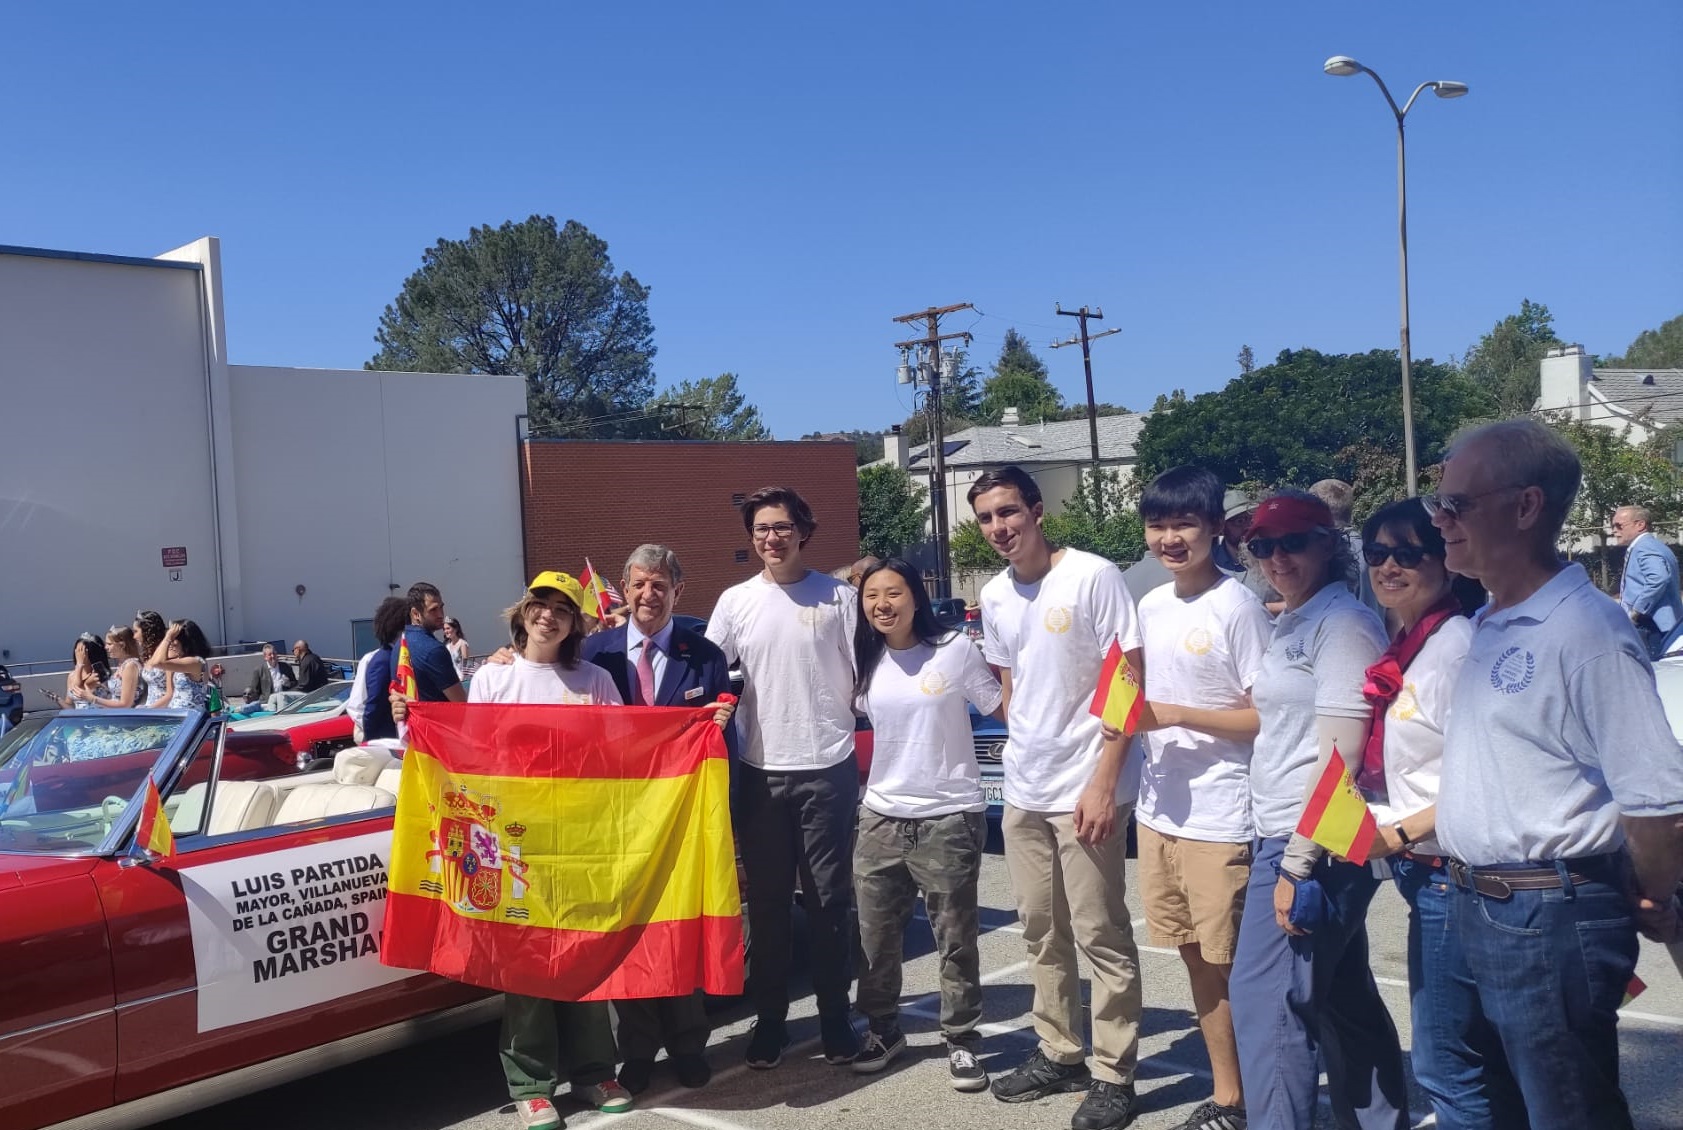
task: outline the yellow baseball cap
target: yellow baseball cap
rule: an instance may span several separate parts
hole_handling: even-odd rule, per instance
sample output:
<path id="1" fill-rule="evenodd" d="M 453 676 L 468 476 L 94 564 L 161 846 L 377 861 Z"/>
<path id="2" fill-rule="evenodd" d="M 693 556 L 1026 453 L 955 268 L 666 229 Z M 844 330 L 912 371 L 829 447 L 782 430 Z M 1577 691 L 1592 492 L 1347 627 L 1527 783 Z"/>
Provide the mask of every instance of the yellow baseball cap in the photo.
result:
<path id="1" fill-rule="evenodd" d="M 580 610 L 588 615 L 590 610 L 586 608 L 586 601 L 583 587 L 577 579 L 567 573 L 550 570 L 539 573 L 528 586 L 528 591 L 535 594 L 543 590 L 555 590 L 568 597 Z"/>

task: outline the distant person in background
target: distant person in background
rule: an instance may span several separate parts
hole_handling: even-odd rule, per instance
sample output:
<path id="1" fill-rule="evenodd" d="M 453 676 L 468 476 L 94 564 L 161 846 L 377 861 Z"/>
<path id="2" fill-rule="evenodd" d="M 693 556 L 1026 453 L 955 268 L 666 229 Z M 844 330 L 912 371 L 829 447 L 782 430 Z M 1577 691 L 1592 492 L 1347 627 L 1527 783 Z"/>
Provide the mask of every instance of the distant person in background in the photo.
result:
<path id="1" fill-rule="evenodd" d="M 132 630 L 139 643 L 139 657 L 143 664 L 142 678 L 145 690 L 139 705 L 151 708 L 161 708 L 168 705 L 172 693 L 168 673 L 152 664 L 151 660 L 162 644 L 167 631 L 167 626 L 161 615 L 153 610 L 139 610 L 136 615 Z"/>
<path id="2" fill-rule="evenodd" d="M 409 622 L 402 634 L 401 642 L 407 642 L 417 686 L 417 696 L 420 701 L 465 702 L 467 695 L 448 652 L 433 634 L 443 629 L 445 617 L 443 599 L 437 587 L 427 582 L 416 582 L 407 592 Z M 391 669 L 395 673 L 397 666 L 397 643 L 392 646 Z"/>
<path id="3" fill-rule="evenodd" d="M 1140 560 L 1123 571 L 1123 580 L 1128 592 L 1136 607 L 1145 594 L 1171 581 L 1174 577 L 1158 558 L 1148 549 Z"/>
<path id="4" fill-rule="evenodd" d="M 1673 551 L 1650 529 L 1651 513 L 1643 507 L 1625 506 L 1615 512 L 1611 523 L 1615 539 L 1627 549 L 1620 589 L 1620 604 L 1639 632 L 1651 660 L 1669 653 L 1683 634 L 1683 601 L 1679 594 L 1679 567 Z"/>
<path id="5" fill-rule="evenodd" d="M 372 619 L 376 648 L 360 657 L 353 678 L 353 686 L 347 701 L 347 712 L 353 721 L 353 737 L 358 744 L 379 739 L 395 739 L 397 735 L 388 693 L 391 680 L 390 649 L 401 634 L 408 619 L 408 601 L 401 597 L 386 597 L 377 608 Z"/>
<path id="6" fill-rule="evenodd" d="M 458 679 L 466 678 L 465 666 L 470 654 L 469 644 L 464 635 L 459 621 L 454 617 L 445 617 L 443 630 L 446 649 L 453 663 Z"/>
<path id="7" fill-rule="evenodd" d="M 139 658 L 139 646 L 131 627 L 113 626 L 106 635 L 105 644 L 109 657 L 117 664 L 104 687 L 92 698 L 95 705 L 108 708 L 130 708 L 144 705 L 145 684 L 142 676 L 143 666 Z"/>
<path id="8" fill-rule="evenodd" d="M 863 577 L 870 571 L 878 567 L 881 563 L 880 559 L 871 555 L 866 555 L 857 560 L 845 573 L 841 578 L 845 580 L 855 589 L 859 589 Z"/>
<path id="9" fill-rule="evenodd" d="M 1257 505 L 1256 500 L 1244 490 L 1228 489 L 1223 496 L 1224 520 L 1221 541 L 1212 548 L 1212 558 L 1223 572 L 1235 577 L 1261 600 L 1270 615 L 1278 615 L 1284 608 L 1284 601 L 1266 577 L 1259 565 L 1247 552 L 1244 545 Z"/>
<path id="10" fill-rule="evenodd" d="M 147 662 L 148 667 L 164 671 L 170 678 L 171 694 L 167 704 L 172 709 L 207 709 L 209 682 L 207 658 L 211 649 L 207 639 L 195 621 L 187 619 L 171 622 L 164 637 Z"/>
<path id="11" fill-rule="evenodd" d="M 1328 478 L 1318 481 L 1309 488 L 1309 493 L 1325 502 L 1332 514 L 1336 527 L 1345 537 L 1357 562 L 1362 562 L 1362 539 L 1358 530 L 1351 525 L 1354 491 L 1351 485 L 1341 480 Z M 1375 596 L 1369 571 L 1359 565 L 1354 576 L 1349 580 L 1351 590 L 1360 601 L 1384 621 L 1388 613 Z"/>
<path id="12" fill-rule="evenodd" d="M 254 671 L 245 691 L 244 697 L 248 705 L 264 702 L 274 694 L 292 689 L 295 684 L 293 676 L 280 661 L 275 647 L 271 644 L 265 644 L 262 651 L 262 662 Z"/>
<path id="13" fill-rule="evenodd" d="M 325 667 L 320 657 L 313 652 L 305 640 L 301 639 L 295 642 L 293 649 L 297 670 L 296 689 L 307 694 L 326 685 L 328 679 Z"/>

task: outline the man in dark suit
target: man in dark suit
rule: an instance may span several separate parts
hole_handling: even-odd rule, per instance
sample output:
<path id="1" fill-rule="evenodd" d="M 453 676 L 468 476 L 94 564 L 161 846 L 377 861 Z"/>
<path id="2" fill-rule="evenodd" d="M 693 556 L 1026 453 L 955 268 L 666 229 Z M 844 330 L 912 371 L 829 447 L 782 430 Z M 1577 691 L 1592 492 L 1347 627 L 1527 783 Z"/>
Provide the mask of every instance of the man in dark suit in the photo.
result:
<path id="1" fill-rule="evenodd" d="M 271 644 L 265 644 L 262 653 L 262 662 L 254 671 L 245 693 L 247 705 L 264 703 L 276 693 L 292 689 L 295 681 L 291 674 L 279 660 L 275 647 Z"/>
<path id="2" fill-rule="evenodd" d="M 299 639 L 295 644 L 293 649 L 297 670 L 297 689 L 306 692 L 314 691 L 325 685 L 328 680 L 324 664 L 320 657 L 313 652 L 305 640 Z"/>
<path id="3" fill-rule="evenodd" d="M 644 544 L 632 553 L 623 572 L 622 590 L 629 607 L 626 623 L 591 634 L 584 643 L 582 657 L 609 673 L 626 705 L 700 707 L 731 693 L 728 664 L 722 651 L 702 634 L 673 623 L 673 612 L 683 587 L 682 572 L 674 552 L 662 545 Z M 624 1064 L 618 1080 L 633 1095 L 648 1089 L 655 1056 L 664 1044 L 679 1082 L 691 1088 L 706 1085 L 712 1073 L 704 1054 L 710 1031 L 701 993 L 682 997 L 614 1002 L 619 1018 L 618 1042 Z M 737 755 L 735 725 L 729 721 L 723 732 L 733 764 Z"/>

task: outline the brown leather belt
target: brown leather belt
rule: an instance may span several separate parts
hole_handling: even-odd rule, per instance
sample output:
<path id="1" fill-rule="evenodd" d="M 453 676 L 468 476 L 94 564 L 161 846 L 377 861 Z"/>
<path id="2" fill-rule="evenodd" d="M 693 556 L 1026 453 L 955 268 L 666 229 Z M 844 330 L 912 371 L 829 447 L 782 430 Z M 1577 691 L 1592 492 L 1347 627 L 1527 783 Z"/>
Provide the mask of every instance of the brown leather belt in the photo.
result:
<path id="1" fill-rule="evenodd" d="M 1461 889 L 1474 891 L 1495 899 L 1506 900 L 1517 890 L 1557 889 L 1563 886 L 1560 869 L 1552 867 L 1525 869 L 1480 870 L 1451 858 L 1447 863 L 1447 871 L 1452 882 Z M 1592 881 L 1592 877 L 1567 869 L 1567 878 L 1574 886 Z"/>

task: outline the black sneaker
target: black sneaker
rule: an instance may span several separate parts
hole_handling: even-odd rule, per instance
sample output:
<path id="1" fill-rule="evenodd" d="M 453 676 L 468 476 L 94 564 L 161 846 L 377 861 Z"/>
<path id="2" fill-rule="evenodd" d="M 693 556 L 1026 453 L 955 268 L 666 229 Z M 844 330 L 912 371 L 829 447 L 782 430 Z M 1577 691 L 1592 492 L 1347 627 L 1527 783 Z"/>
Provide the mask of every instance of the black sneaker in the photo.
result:
<path id="1" fill-rule="evenodd" d="M 1244 1108 L 1220 1105 L 1212 1100 L 1204 1102 L 1181 1124 L 1174 1130 L 1247 1130 L 1247 1122 Z"/>
<path id="2" fill-rule="evenodd" d="M 852 1062 L 852 1070 L 857 1073 L 870 1074 L 883 1070 L 889 1062 L 906 1049 L 906 1039 L 898 1028 L 894 1027 L 884 1032 L 870 1031 L 866 1036 L 861 1048 Z"/>
<path id="3" fill-rule="evenodd" d="M 781 1062 L 783 1051 L 788 1045 L 785 1025 L 782 1021 L 760 1020 L 751 1025 L 746 1055 L 746 1063 L 750 1068 L 764 1070 L 776 1068 Z"/>
<path id="4" fill-rule="evenodd" d="M 844 1065 L 854 1062 L 860 1051 L 859 1038 L 846 1012 L 820 1016 L 820 1027 L 821 1041 L 826 1062 L 832 1065 Z"/>
<path id="5" fill-rule="evenodd" d="M 1113 1083 L 1095 1079 L 1090 1084 L 1087 1094 L 1071 1119 L 1072 1130 L 1120 1130 L 1131 1122 L 1135 1115 L 1136 1098 L 1134 1085 Z"/>
<path id="6" fill-rule="evenodd" d="M 643 1059 L 630 1059 L 625 1062 L 618 1074 L 619 1084 L 634 1097 L 647 1091 L 651 1084 L 654 1065 L 653 1060 Z"/>
<path id="7" fill-rule="evenodd" d="M 1084 1063 L 1069 1065 L 1053 1063 L 1038 1048 L 1028 1060 L 1011 1071 L 991 1081 L 991 1091 L 995 1098 L 1007 1102 L 1022 1102 L 1036 1100 L 1055 1093 L 1066 1093 L 1086 1090 L 1091 1082 L 1090 1072 Z"/>
<path id="8" fill-rule="evenodd" d="M 949 1040 L 946 1044 L 951 1082 L 954 1089 L 963 1092 L 974 1092 L 984 1090 L 988 1085 L 989 1077 L 970 1046 L 964 1042 Z"/>
<path id="9" fill-rule="evenodd" d="M 706 1086 L 711 1078 L 711 1067 L 703 1054 L 678 1054 L 670 1057 L 670 1063 L 681 1085 L 690 1089 L 696 1089 Z"/>

